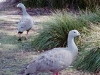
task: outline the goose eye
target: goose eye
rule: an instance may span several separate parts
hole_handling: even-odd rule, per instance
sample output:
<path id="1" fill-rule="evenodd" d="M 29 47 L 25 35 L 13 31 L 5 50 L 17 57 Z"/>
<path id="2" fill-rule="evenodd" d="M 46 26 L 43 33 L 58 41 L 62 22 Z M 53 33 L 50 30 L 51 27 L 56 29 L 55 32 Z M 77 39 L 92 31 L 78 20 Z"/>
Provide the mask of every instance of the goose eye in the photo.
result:
<path id="1" fill-rule="evenodd" d="M 75 31 L 74 33 L 76 33 Z"/>

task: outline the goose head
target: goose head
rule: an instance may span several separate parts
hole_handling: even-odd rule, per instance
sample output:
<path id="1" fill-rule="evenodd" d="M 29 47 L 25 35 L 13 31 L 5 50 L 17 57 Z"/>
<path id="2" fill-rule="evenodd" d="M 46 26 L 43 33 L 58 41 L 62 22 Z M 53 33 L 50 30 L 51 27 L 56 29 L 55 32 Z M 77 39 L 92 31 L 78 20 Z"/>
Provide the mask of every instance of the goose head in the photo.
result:
<path id="1" fill-rule="evenodd" d="M 23 5 L 25 4 L 20 3 L 16 5 L 18 6 L 17 7 L 21 8 L 26 6 Z"/>
<path id="2" fill-rule="evenodd" d="M 77 36 L 80 36 L 80 33 L 76 30 L 71 30 L 68 35 L 68 36 L 73 38 Z"/>

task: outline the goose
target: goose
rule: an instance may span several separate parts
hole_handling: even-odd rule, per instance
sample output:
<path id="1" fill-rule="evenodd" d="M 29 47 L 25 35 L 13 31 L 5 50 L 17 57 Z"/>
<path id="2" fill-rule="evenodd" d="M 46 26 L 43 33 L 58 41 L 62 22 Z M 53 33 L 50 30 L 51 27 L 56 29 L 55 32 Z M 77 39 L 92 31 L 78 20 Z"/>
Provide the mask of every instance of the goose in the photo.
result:
<path id="1" fill-rule="evenodd" d="M 53 74 L 54 75 L 59 75 L 59 71 L 63 70 L 64 69 L 65 69 L 70 66 L 77 56 L 78 52 L 78 49 L 74 41 L 74 37 L 78 36 L 81 34 L 76 30 L 71 30 L 70 32 L 69 30 L 68 39 L 68 47 L 63 48 L 57 47 L 59 48 L 54 48 L 50 50 L 44 52 L 29 64 L 25 70 L 24 75 L 31 75 L 29 74 L 37 75 L 38 72 L 52 72 Z"/>
<path id="2" fill-rule="evenodd" d="M 25 4 L 20 3 L 16 6 L 22 9 L 23 14 L 19 22 L 18 23 L 18 27 L 17 25 L 18 29 L 18 33 L 19 37 L 18 41 L 21 41 L 21 35 L 25 30 L 26 32 L 26 39 L 28 39 L 28 33 L 31 28 L 32 28 L 33 22 L 33 18 L 27 13 L 26 8 L 24 5 Z"/>

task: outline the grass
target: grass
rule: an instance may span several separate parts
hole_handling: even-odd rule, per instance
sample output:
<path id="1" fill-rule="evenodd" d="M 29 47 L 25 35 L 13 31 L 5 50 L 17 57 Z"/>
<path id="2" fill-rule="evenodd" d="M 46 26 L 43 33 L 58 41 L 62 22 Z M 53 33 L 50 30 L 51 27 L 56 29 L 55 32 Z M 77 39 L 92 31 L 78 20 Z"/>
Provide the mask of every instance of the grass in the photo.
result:
<path id="1" fill-rule="evenodd" d="M 100 25 L 94 25 L 93 23 L 92 27 L 92 31 L 90 32 L 92 32 L 88 37 L 84 37 L 85 39 L 84 38 L 84 42 L 83 46 L 78 50 L 80 51 L 78 57 L 73 64 L 75 68 L 76 68 L 83 71 L 84 72 L 95 73 L 99 72 L 100 68 L 100 58 L 99 60 L 100 54 L 99 55 L 100 51 L 100 41 L 99 36 L 100 36 L 99 32 L 100 28 Z"/>
<path id="2" fill-rule="evenodd" d="M 43 28 L 44 29 L 40 30 L 39 35 L 37 35 L 35 39 L 32 42 L 32 46 L 38 50 L 41 50 L 39 51 L 44 50 L 51 49 L 55 47 L 65 47 L 67 43 L 67 36 L 69 31 L 75 29 L 85 34 L 87 34 L 90 30 L 88 29 L 92 29 L 90 25 L 91 24 L 97 25 L 100 21 L 100 17 L 99 10 L 97 7 L 95 12 L 84 11 L 86 12 L 81 12 L 77 15 L 63 11 L 64 12 L 59 12 L 59 11 L 55 13 L 53 13 L 53 17 L 50 18 L 50 20 L 46 20 L 48 21 L 43 23 Z"/>
<path id="3" fill-rule="evenodd" d="M 99 47 L 95 47 L 97 48 L 94 48 L 89 51 L 85 51 L 83 54 L 83 51 L 81 55 L 80 53 L 80 56 L 78 60 L 77 59 L 77 64 L 76 62 L 74 66 L 76 67 L 76 68 L 81 70 L 85 72 L 96 73 L 98 73 L 100 69 L 100 48 Z"/>
<path id="4" fill-rule="evenodd" d="M 18 37 L 17 36 L 17 27 L 16 29 L 17 25 L 16 22 L 19 20 L 20 16 L 14 15 L 4 15 L 6 16 L 1 16 L 0 19 L 0 75 L 20 75 L 22 70 L 25 69 L 25 68 L 32 59 L 37 56 L 37 53 L 34 51 L 33 50 L 35 49 L 30 47 L 31 42 L 30 44 L 31 39 L 33 39 L 33 35 L 31 35 L 38 32 L 36 32 L 31 30 L 29 34 L 29 38 L 28 40 L 24 40 L 24 36 L 23 37 L 23 41 L 21 42 L 17 41 Z M 37 20 L 38 20 L 38 17 L 34 18 Z M 36 25 L 35 27 L 37 27 Z M 24 32 L 23 36 L 24 34 L 25 34 Z M 33 52 L 31 52 L 32 50 Z M 39 26 L 38 27 L 39 29 Z"/>
<path id="5" fill-rule="evenodd" d="M 21 75 L 21 71 L 26 68 L 27 65 L 30 61 L 38 56 L 38 53 L 34 51 L 34 49 L 35 48 L 31 47 L 31 41 L 33 41 L 35 37 L 35 35 L 36 35 L 40 34 L 37 32 L 42 30 L 39 30 L 42 29 L 41 26 L 42 25 L 34 25 L 34 32 L 33 29 L 30 31 L 29 39 L 27 40 L 23 40 L 22 42 L 18 42 L 17 39 L 18 39 L 16 35 L 17 34 L 16 23 L 19 19 L 20 16 L 14 15 L 5 15 L 4 17 L 0 17 L 0 74 L 3 75 Z M 34 17 L 35 22 L 40 23 L 46 20 L 47 18 L 49 21 L 44 23 L 44 27 L 46 27 L 46 32 L 50 33 L 51 34 L 45 34 L 47 37 L 41 42 L 45 42 L 48 46 L 46 39 L 48 40 L 48 37 L 52 36 L 57 37 L 57 36 L 61 36 L 62 37 L 61 41 L 62 43 L 63 39 L 65 40 L 64 42 L 66 42 L 67 38 L 68 31 L 72 28 L 72 29 L 78 26 L 78 28 L 80 32 L 81 30 L 80 26 L 85 25 L 84 21 L 77 22 L 77 20 L 78 18 L 72 14 L 71 15 L 67 14 L 67 15 L 61 13 L 59 13 L 63 15 L 59 15 L 59 14 L 51 16 L 52 19 L 50 21 L 48 18 L 50 18 L 50 16 L 43 16 Z M 91 47 L 95 47 L 97 44 L 99 47 L 99 38 L 100 32 L 99 34 L 100 29 L 99 25 L 93 24 L 91 22 L 91 25 L 89 25 L 92 30 L 91 33 L 92 34 L 88 36 L 84 34 L 88 30 L 85 29 L 85 26 L 84 28 L 86 31 L 82 31 L 83 33 L 82 35 L 81 42 L 83 46 L 81 47 L 80 48 L 80 53 L 85 51 L 84 47 L 85 45 L 86 50 L 90 49 Z M 74 69 L 70 68 L 70 69 L 65 70 L 61 72 L 61 75 L 66 75 L 68 73 L 74 75 L 82 75 L 80 74 L 87 75 L 91 75 L 86 73 L 85 74 L 81 71 L 77 71 Z M 54 42 L 59 42 L 55 39 L 60 39 L 60 37 L 56 38 L 55 38 L 53 44 L 49 47 L 47 48 L 52 48 L 50 47 L 56 43 Z M 67 27 L 70 29 L 68 30 L 66 30 L 65 26 L 68 22 L 71 26 Z M 47 28 L 48 28 L 49 26 L 51 31 L 49 32 Z M 56 33 L 55 29 L 59 29 L 58 30 L 57 34 L 54 33 Z M 63 46 L 67 45 L 65 44 L 67 43 L 63 43 L 62 47 Z M 53 32 L 51 29 L 52 27 L 54 30 Z M 64 29 L 64 33 L 59 32 L 62 31 L 63 31 Z M 57 19 L 53 18 L 55 17 L 59 19 Z M 89 47 L 88 44 L 91 44 Z M 54 21 L 57 20 L 57 22 Z M 39 42 L 40 41 L 36 42 L 39 43 Z M 52 43 L 51 41 L 50 45 Z M 80 58 L 80 57 L 82 56 L 77 57 Z M 75 25 L 72 24 L 74 23 Z M 42 32 L 44 31 L 40 32 L 42 33 Z M 77 60 L 76 62 L 78 62 Z M 42 75 L 44 75 L 43 73 Z M 66 17 L 63 17 L 64 16 Z M 59 28 L 60 27 L 62 28 Z M 44 34 L 42 35 L 43 36 Z"/>
<path id="6" fill-rule="evenodd" d="M 71 14 L 70 14 L 66 12 L 60 13 L 62 12 L 55 12 L 57 13 L 53 14 L 53 18 L 52 16 L 51 19 L 46 22 L 44 22 L 43 27 L 45 27 L 41 30 L 40 31 L 38 36 L 37 34 L 37 36 L 32 42 L 32 46 L 36 48 L 38 50 L 43 50 L 50 49 L 56 47 L 61 47 L 59 46 L 65 47 L 67 43 L 67 39 L 68 33 L 69 31 L 75 29 L 79 31 L 80 32 L 82 32 L 87 33 L 88 29 L 87 31 L 88 26 L 87 23 L 80 19 L 79 18 L 78 16 Z"/>
<path id="7" fill-rule="evenodd" d="M 100 22 L 100 17 L 95 13 L 93 13 L 89 12 L 91 13 L 86 13 L 81 15 L 79 18 L 80 19 L 87 22 L 97 23 Z"/>
<path id="8" fill-rule="evenodd" d="M 98 12 L 92 13 L 93 12 L 88 12 L 87 14 L 87 12 L 83 14 L 82 13 L 79 15 L 77 16 L 72 14 L 60 13 L 62 12 L 54 14 L 53 13 L 53 17 L 48 21 L 44 23 L 44 28 L 41 30 L 40 31 L 39 35 L 37 35 L 37 36 L 32 42 L 33 47 L 37 48 L 36 49 L 41 51 L 42 50 L 46 50 L 56 47 L 65 47 L 67 43 L 66 41 L 68 34 L 69 31 L 73 29 L 76 29 L 80 31 L 82 36 L 81 40 L 82 38 L 83 40 L 78 41 L 79 51 L 80 53 L 74 64 L 74 65 L 76 68 L 80 68 L 83 71 L 92 73 L 92 72 L 94 73 L 98 71 L 100 67 L 99 61 L 100 63 L 99 56 L 99 50 L 98 46 L 100 45 L 99 40 L 100 40 L 99 37 L 100 34 L 99 33 L 100 27 L 99 29 L 100 15 L 99 16 Z M 87 35 L 88 31 L 90 32 L 89 35 Z"/>

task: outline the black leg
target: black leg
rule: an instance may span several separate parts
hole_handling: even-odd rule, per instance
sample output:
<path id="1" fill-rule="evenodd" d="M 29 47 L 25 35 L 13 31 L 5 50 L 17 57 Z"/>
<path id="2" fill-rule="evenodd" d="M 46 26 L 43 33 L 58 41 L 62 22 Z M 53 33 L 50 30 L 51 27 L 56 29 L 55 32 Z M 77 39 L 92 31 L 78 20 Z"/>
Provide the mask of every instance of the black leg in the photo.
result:
<path id="1" fill-rule="evenodd" d="M 24 32 L 18 32 L 18 37 L 19 37 L 18 41 L 22 41 L 21 36 L 21 34 Z"/>
<path id="2" fill-rule="evenodd" d="M 20 39 L 19 37 L 18 41 L 22 41 L 21 37 Z"/>

